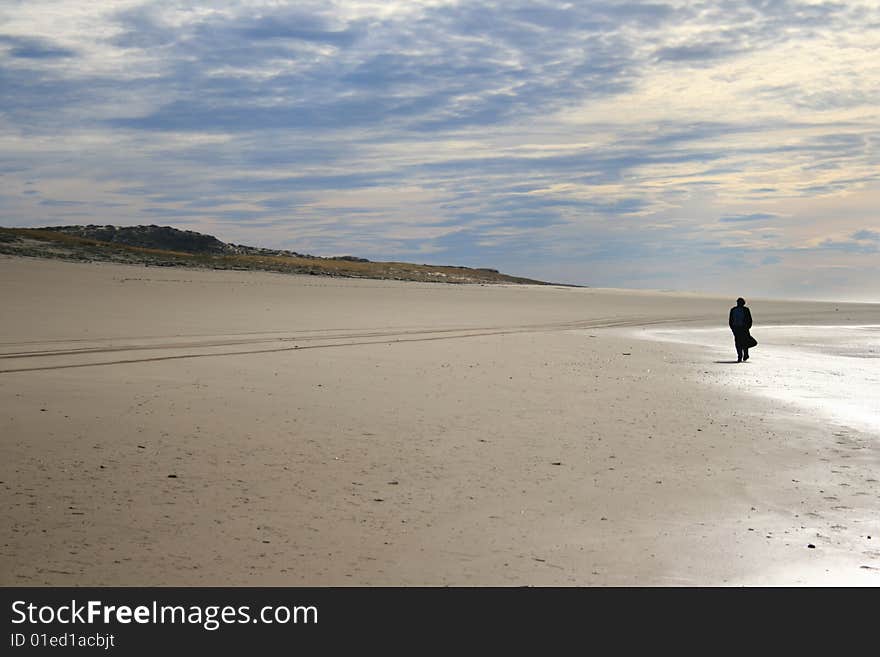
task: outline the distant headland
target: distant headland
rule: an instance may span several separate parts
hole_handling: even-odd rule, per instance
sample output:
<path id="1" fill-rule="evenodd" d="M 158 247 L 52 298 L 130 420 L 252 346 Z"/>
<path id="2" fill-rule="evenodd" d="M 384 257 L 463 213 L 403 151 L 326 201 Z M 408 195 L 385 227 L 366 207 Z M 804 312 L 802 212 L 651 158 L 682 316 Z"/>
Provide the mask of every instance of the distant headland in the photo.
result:
<path id="1" fill-rule="evenodd" d="M 72 225 L 38 228 L 0 228 L 0 254 L 92 262 L 99 261 L 155 266 L 268 271 L 284 273 L 356 278 L 471 284 L 501 283 L 547 285 L 552 283 L 503 274 L 495 269 L 393 262 L 376 262 L 353 256 L 321 257 L 284 250 L 255 247 L 223 242 L 214 236 L 168 226 L 146 225 L 119 227 L 111 225 Z"/>

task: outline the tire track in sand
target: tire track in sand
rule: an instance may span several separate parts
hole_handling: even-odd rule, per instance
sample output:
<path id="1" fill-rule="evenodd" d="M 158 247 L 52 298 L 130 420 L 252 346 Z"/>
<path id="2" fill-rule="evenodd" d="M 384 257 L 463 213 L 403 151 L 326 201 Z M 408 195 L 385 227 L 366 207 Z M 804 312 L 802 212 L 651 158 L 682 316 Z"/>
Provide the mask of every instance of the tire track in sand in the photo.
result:
<path id="1" fill-rule="evenodd" d="M 181 348 L 212 348 L 237 344 L 257 344 L 269 342 L 301 342 L 335 340 L 327 343 L 272 347 L 274 348 L 201 353 L 173 354 L 149 357 L 0 369 L 0 374 L 5 374 L 165 361 L 174 360 L 289 352 L 311 349 L 323 349 L 360 346 L 463 339 L 478 337 L 573 330 L 642 326 L 699 321 L 704 318 L 682 318 L 650 319 L 635 318 L 627 319 L 604 319 L 523 326 L 445 329 L 432 329 L 354 333 L 331 336 L 306 336 L 235 341 L 217 341 L 189 343 L 167 343 L 163 345 L 136 345 L 102 348 L 86 348 L 82 350 L 51 350 L 43 352 L 28 352 L 20 354 L 3 354 L 2 358 L 48 358 L 62 356 L 84 356 L 126 351 L 176 349 Z"/>

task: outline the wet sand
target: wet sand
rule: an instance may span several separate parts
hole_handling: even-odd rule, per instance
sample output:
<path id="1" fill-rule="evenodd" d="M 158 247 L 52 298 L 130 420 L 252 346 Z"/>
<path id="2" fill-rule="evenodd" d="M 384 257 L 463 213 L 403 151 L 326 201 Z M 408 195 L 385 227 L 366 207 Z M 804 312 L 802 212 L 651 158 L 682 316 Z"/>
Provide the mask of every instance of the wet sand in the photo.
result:
<path id="1" fill-rule="evenodd" d="M 752 359 L 726 376 L 716 378 L 720 382 L 782 402 L 791 402 L 810 415 L 876 435 L 880 433 L 880 326 L 814 325 L 771 325 L 756 329 L 761 338 L 759 346 L 751 351 Z M 736 364 L 730 331 L 725 328 L 684 329 L 661 328 L 640 330 L 641 336 L 704 347 L 716 355 L 718 364 Z"/>
<path id="2" fill-rule="evenodd" d="M 0 582 L 5 585 L 595 585 L 880 584 L 880 436 L 854 414 L 760 393 L 782 377 L 787 325 L 880 326 L 880 306 L 750 300 L 760 343 L 746 369 L 724 362 L 723 344 L 650 334 L 658 330 L 723 330 L 731 300 L 697 295 L 531 286 L 462 286 L 303 277 L 251 272 L 212 272 L 0 258 L 0 486 L 4 492 Z M 762 325 L 780 333 L 776 345 Z"/>

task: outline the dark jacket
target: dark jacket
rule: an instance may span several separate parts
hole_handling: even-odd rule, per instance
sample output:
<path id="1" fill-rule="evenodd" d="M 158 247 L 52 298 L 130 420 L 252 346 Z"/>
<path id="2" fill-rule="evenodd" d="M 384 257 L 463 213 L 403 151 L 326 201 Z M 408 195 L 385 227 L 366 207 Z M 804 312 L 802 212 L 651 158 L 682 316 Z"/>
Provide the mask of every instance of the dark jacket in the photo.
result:
<path id="1" fill-rule="evenodd" d="M 734 333 L 746 331 L 749 331 L 752 326 L 752 318 L 749 308 L 745 306 L 736 306 L 731 309 L 729 315 L 729 326 Z"/>

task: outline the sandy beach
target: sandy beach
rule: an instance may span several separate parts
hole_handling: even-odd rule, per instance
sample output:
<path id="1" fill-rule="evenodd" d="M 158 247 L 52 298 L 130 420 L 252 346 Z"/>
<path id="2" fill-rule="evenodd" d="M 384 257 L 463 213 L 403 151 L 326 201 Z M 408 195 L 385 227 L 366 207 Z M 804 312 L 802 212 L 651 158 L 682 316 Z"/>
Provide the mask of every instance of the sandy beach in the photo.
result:
<path id="1" fill-rule="evenodd" d="M 748 299 L 759 344 L 749 362 L 738 366 L 726 322 L 732 299 L 693 294 L 562 287 L 412 283 L 230 271 L 218 272 L 0 257 L 0 487 L 4 492 L 0 570 L 1 585 L 572 585 L 587 586 L 880 585 L 880 413 L 876 406 L 878 305 Z"/>

